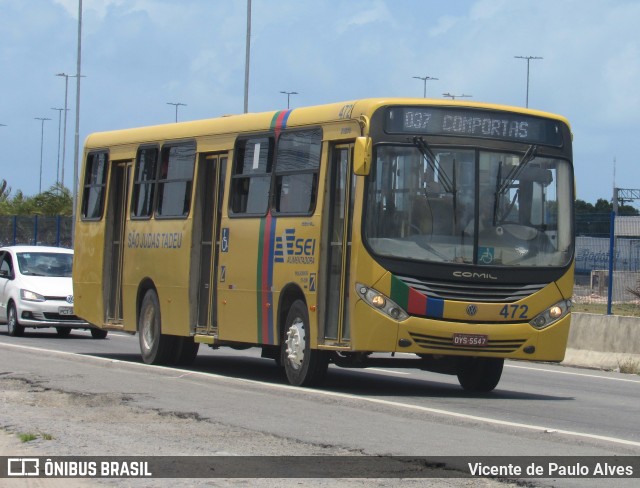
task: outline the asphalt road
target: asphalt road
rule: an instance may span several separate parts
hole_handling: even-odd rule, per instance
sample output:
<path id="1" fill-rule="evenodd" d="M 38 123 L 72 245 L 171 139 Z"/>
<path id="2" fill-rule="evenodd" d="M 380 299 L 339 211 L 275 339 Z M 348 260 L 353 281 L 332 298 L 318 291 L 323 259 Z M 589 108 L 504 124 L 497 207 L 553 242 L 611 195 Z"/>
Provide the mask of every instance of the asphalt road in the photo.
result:
<path id="1" fill-rule="evenodd" d="M 389 369 L 346 370 L 331 366 L 326 384 L 319 390 L 289 387 L 275 361 L 259 358 L 259 350 L 235 351 L 202 347 L 193 367 L 182 369 L 145 366 L 139 357 L 137 337 L 111 332 L 106 340 L 94 340 L 84 331 L 73 332 L 69 338 L 58 338 L 53 329 L 41 332 L 27 330 L 22 338 L 9 337 L 0 325 L 0 377 L 32 382 L 54 391 L 114 398 L 141 411 L 151 411 L 245 432 L 248 437 L 260 436 L 287 441 L 286 447 L 252 442 L 228 445 L 202 454 L 274 455 L 285 449 L 287 455 L 298 454 L 310 455 L 327 454 L 418 456 L 466 456 L 472 459 L 482 456 L 547 456 L 561 460 L 566 456 L 640 456 L 640 376 L 566 367 L 558 365 L 507 361 L 501 382 L 493 393 L 480 395 L 463 392 L 456 378 L 417 370 Z M 557 478 L 532 481 L 538 486 L 602 486 L 603 479 Z M 608 486 L 636 486 L 637 480 L 607 479 Z M 148 455 L 150 448 L 131 443 L 136 455 Z M 157 454 L 195 454 L 189 450 L 178 453 L 156 449 Z"/>

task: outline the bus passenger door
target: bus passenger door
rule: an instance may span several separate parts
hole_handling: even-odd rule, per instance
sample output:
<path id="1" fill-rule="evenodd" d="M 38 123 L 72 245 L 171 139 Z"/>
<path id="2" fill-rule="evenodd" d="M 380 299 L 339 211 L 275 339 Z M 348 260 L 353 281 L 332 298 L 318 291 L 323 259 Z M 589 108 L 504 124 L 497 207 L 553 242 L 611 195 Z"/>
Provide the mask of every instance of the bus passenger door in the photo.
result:
<path id="1" fill-rule="evenodd" d="M 110 188 L 109 201 L 107 212 L 106 244 L 103 276 L 105 281 L 103 288 L 106 318 L 107 323 L 121 325 L 123 320 L 122 293 L 123 260 L 124 250 L 124 233 L 127 209 L 129 200 L 128 195 L 129 181 L 132 162 L 114 162 L 111 170 L 109 188 Z"/>
<path id="2" fill-rule="evenodd" d="M 349 306 L 349 299 L 351 292 L 348 285 L 348 278 L 350 270 L 351 256 L 352 217 L 355 188 L 355 179 L 351 171 L 352 164 L 353 144 L 340 144 L 332 148 L 330 165 L 324 202 L 325 223 L 327 231 L 325 235 L 328 242 L 324 271 L 325 275 L 324 300 L 324 335 L 325 343 L 345 344 L 350 341 Z"/>
<path id="3" fill-rule="evenodd" d="M 198 179 L 199 192 L 197 197 L 201 203 L 198 269 L 197 294 L 198 298 L 196 326 L 196 333 L 211 335 L 217 335 L 218 327 L 217 300 L 217 282 L 225 276 L 219 277 L 218 266 L 219 253 L 221 249 L 220 220 L 221 222 L 225 177 L 228 158 L 226 154 L 203 154 L 200 161 Z"/>

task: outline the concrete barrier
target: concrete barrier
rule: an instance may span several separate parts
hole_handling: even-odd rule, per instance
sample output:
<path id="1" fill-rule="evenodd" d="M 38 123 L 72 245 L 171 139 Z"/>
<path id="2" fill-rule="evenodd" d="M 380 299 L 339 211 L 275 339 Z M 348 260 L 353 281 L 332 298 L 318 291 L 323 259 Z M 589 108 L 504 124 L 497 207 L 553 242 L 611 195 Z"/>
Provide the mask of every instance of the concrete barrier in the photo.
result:
<path id="1" fill-rule="evenodd" d="M 565 358 L 562 364 L 610 370 L 618 370 L 630 367 L 640 371 L 640 317 L 633 317 L 579 313 L 573 313 Z"/>

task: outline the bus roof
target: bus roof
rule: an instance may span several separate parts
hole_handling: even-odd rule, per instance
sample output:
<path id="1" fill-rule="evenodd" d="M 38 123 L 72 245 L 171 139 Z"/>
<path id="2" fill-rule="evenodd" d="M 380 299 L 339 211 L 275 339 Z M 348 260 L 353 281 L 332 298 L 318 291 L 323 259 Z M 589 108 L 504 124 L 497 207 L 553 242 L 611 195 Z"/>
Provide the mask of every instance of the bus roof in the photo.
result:
<path id="1" fill-rule="evenodd" d="M 89 135 L 85 141 L 85 149 L 89 150 L 124 144 L 139 144 L 156 141 L 186 139 L 209 135 L 267 131 L 272 128 L 278 115 L 288 111 L 287 127 L 314 125 L 342 120 L 357 120 L 362 116 L 370 117 L 378 108 L 391 105 L 423 105 L 473 108 L 504 111 L 556 119 L 563 122 L 569 126 L 567 119 L 559 115 L 526 108 L 479 102 L 421 98 L 368 98 L 314 106 L 301 107 L 288 110 L 284 110 L 223 116 L 214 118 L 94 133 Z"/>

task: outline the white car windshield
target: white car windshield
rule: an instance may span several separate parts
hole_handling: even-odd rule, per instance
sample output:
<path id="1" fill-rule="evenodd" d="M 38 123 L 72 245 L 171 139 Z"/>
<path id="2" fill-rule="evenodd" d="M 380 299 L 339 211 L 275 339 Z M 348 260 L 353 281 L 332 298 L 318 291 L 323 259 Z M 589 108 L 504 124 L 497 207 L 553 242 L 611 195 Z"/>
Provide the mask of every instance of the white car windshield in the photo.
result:
<path id="1" fill-rule="evenodd" d="M 17 253 L 18 266 L 21 274 L 29 276 L 62 277 L 71 277 L 72 273 L 72 267 L 73 255 L 66 253 L 29 252 Z"/>

